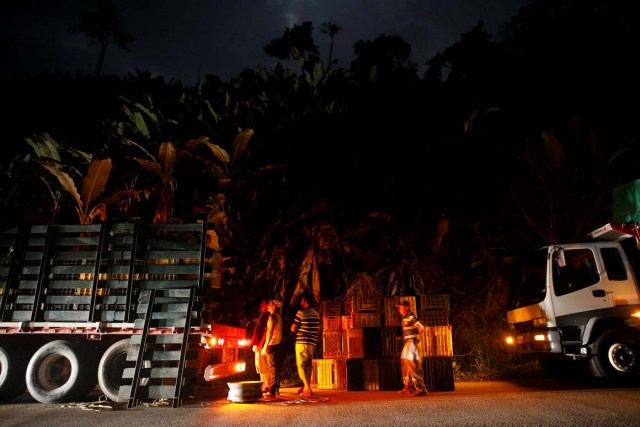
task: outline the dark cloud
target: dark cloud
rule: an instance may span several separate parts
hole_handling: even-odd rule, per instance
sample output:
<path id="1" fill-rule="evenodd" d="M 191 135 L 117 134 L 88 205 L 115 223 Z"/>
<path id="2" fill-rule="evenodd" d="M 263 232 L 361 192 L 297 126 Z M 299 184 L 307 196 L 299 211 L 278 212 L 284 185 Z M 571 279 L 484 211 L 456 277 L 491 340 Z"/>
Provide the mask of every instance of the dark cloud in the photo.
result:
<path id="1" fill-rule="evenodd" d="M 191 84 L 195 82 L 200 71 L 217 75 L 225 80 L 248 68 L 273 65 L 276 61 L 265 54 L 263 48 L 271 40 L 283 35 L 285 28 L 310 20 L 315 26 L 314 37 L 326 61 L 329 50 L 329 38 L 318 30 L 323 22 L 332 22 L 344 28 L 335 38 L 334 56 L 342 67 L 348 67 L 353 59 L 353 44 L 360 40 L 372 40 L 382 34 L 398 36 L 411 45 L 413 61 L 421 66 L 434 55 L 459 40 L 460 34 L 469 30 L 482 20 L 490 33 L 496 35 L 501 25 L 514 15 L 529 0 L 237 0 L 113 0 L 125 30 L 137 38 L 129 53 L 113 45 L 108 51 L 103 70 L 107 74 L 125 75 L 138 69 Z M 69 34 L 68 27 L 78 22 L 81 14 L 98 9 L 92 0 L 4 0 L 0 20 L 2 42 L 0 54 L 6 72 L 28 72 L 93 73 L 99 52 L 96 46 L 88 47 L 88 40 L 83 34 Z"/>

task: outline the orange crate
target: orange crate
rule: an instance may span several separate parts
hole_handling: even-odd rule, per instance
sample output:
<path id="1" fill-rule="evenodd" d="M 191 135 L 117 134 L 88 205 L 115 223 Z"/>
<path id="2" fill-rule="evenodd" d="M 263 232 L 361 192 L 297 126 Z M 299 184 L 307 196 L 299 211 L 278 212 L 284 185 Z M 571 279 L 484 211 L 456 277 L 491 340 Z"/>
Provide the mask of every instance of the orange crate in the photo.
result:
<path id="1" fill-rule="evenodd" d="M 343 337 L 344 335 L 342 331 L 324 331 L 323 334 L 323 347 L 322 352 L 323 358 L 331 359 L 343 357 Z"/>
<path id="2" fill-rule="evenodd" d="M 351 316 L 349 315 L 342 315 L 341 318 L 342 330 L 346 331 L 348 329 L 351 327 Z"/>
<path id="3" fill-rule="evenodd" d="M 341 309 L 342 304 L 340 300 L 335 299 L 333 300 L 326 300 L 321 303 L 321 311 L 324 316 L 341 316 L 342 312 L 342 307 Z"/>
<path id="4" fill-rule="evenodd" d="M 373 296 L 355 295 L 352 301 L 352 311 L 376 311 L 381 309 L 382 302 L 382 298 L 379 296 Z"/>
<path id="5" fill-rule="evenodd" d="M 351 328 L 373 327 L 377 327 L 381 326 L 381 311 L 353 311 L 351 314 Z"/>
<path id="6" fill-rule="evenodd" d="M 326 331 L 338 331 L 342 330 L 342 320 L 341 316 L 323 316 L 323 330 Z"/>
<path id="7" fill-rule="evenodd" d="M 364 358 L 364 334 L 362 328 L 351 328 L 347 330 L 347 347 L 346 356 L 351 359 L 358 358 Z"/>
<path id="8" fill-rule="evenodd" d="M 418 317 L 421 323 L 425 326 L 439 326 L 448 325 L 449 323 L 450 314 L 449 310 L 420 310 Z"/>
<path id="9" fill-rule="evenodd" d="M 450 310 L 450 296 L 447 294 L 426 294 L 419 296 L 420 302 L 420 310 Z"/>

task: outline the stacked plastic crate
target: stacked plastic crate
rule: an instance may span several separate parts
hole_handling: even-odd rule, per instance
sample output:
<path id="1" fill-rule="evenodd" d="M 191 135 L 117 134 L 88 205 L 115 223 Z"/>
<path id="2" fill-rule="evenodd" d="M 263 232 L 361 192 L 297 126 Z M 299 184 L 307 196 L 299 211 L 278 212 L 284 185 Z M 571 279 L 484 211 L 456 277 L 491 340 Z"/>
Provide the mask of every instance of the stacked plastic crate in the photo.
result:
<path id="1" fill-rule="evenodd" d="M 454 391 L 453 358 L 452 329 L 449 322 L 450 314 L 450 302 L 449 295 L 444 294 L 434 295 L 425 294 L 419 296 L 420 308 L 418 315 L 421 322 L 426 327 L 418 345 L 423 358 L 425 382 L 429 390 L 436 391 Z"/>
<path id="2" fill-rule="evenodd" d="M 430 391 L 450 391 L 454 389 L 453 378 L 453 355 L 451 326 L 449 322 L 449 295 L 431 295 L 384 297 L 378 294 L 352 293 L 343 303 L 340 299 L 322 301 L 320 309 L 322 320 L 321 340 L 313 364 L 312 387 L 320 389 L 375 390 L 399 390 L 403 387 L 400 363 L 400 355 L 403 347 L 401 317 L 394 305 L 403 300 L 408 301 L 411 309 L 426 327 L 417 344 L 423 358 L 425 382 Z"/>
<path id="3" fill-rule="evenodd" d="M 383 346 L 381 333 L 382 315 L 381 309 L 382 303 L 382 297 L 379 293 L 367 292 L 356 292 L 348 299 L 346 304 L 350 314 L 345 321 L 347 338 L 347 364 L 348 390 L 380 390 L 380 359 Z"/>
<path id="4" fill-rule="evenodd" d="M 321 351 L 321 358 L 314 358 L 311 385 L 317 389 L 347 389 L 346 358 L 346 332 L 342 327 L 342 302 L 338 299 L 326 300 L 321 303 L 320 312 L 322 320 L 321 343 L 318 347 Z"/>

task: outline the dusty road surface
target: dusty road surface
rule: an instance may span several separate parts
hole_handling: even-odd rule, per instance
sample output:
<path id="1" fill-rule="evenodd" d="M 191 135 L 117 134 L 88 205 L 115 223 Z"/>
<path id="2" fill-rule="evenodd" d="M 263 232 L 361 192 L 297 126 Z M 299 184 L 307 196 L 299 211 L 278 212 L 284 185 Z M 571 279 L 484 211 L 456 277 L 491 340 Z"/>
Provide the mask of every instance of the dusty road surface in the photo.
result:
<path id="1" fill-rule="evenodd" d="M 611 388 L 591 385 L 567 385 L 559 382 L 539 381 L 515 382 L 490 381 L 486 382 L 456 382 L 454 391 L 432 392 L 426 397 L 411 397 L 392 391 L 317 390 L 314 398 L 308 401 L 299 399 L 296 388 L 282 388 L 279 398 L 245 403 L 231 402 L 227 391 L 201 387 L 196 398 L 184 400 L 182 407 L 174 408 L 161 402 L 142 402 L 138 407 L 126 409 L 126 404 L 99 404 L 100 394 L 96 392 L 85 402 L 69 404 L 44 404 L 35 402 L 27 395 L 8 403 L 0 403 L 0 427 L 27 426 L 120 426 L 124 427 L 163 426 L 276 426 L 280 427 L 309 426 L 560 426 L 602 427 L 640 426 L 640 387 Z"/>

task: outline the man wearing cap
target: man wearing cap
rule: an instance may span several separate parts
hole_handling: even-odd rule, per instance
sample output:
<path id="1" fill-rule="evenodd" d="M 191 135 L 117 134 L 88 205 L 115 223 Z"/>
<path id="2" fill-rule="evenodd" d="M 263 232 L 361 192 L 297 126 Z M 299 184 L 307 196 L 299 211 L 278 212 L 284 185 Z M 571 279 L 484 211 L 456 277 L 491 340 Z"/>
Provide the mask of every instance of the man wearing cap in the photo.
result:
<path id="1" fill-rule="evenodd" d="M 418 340 L 418 334 L 423 332 L 425 328 L 410 310 L 410 305 L 408 301 L 402 299 L 396 306 L 400 315 L 402 316 L 402 329 L 404 344 L 400 357 L 404 388 L 401 393 L 413 396 L 423 396 L 427 395 L 427 390 L 423 379 L 422 366 L 422 361 L 416 343 Z"/>

